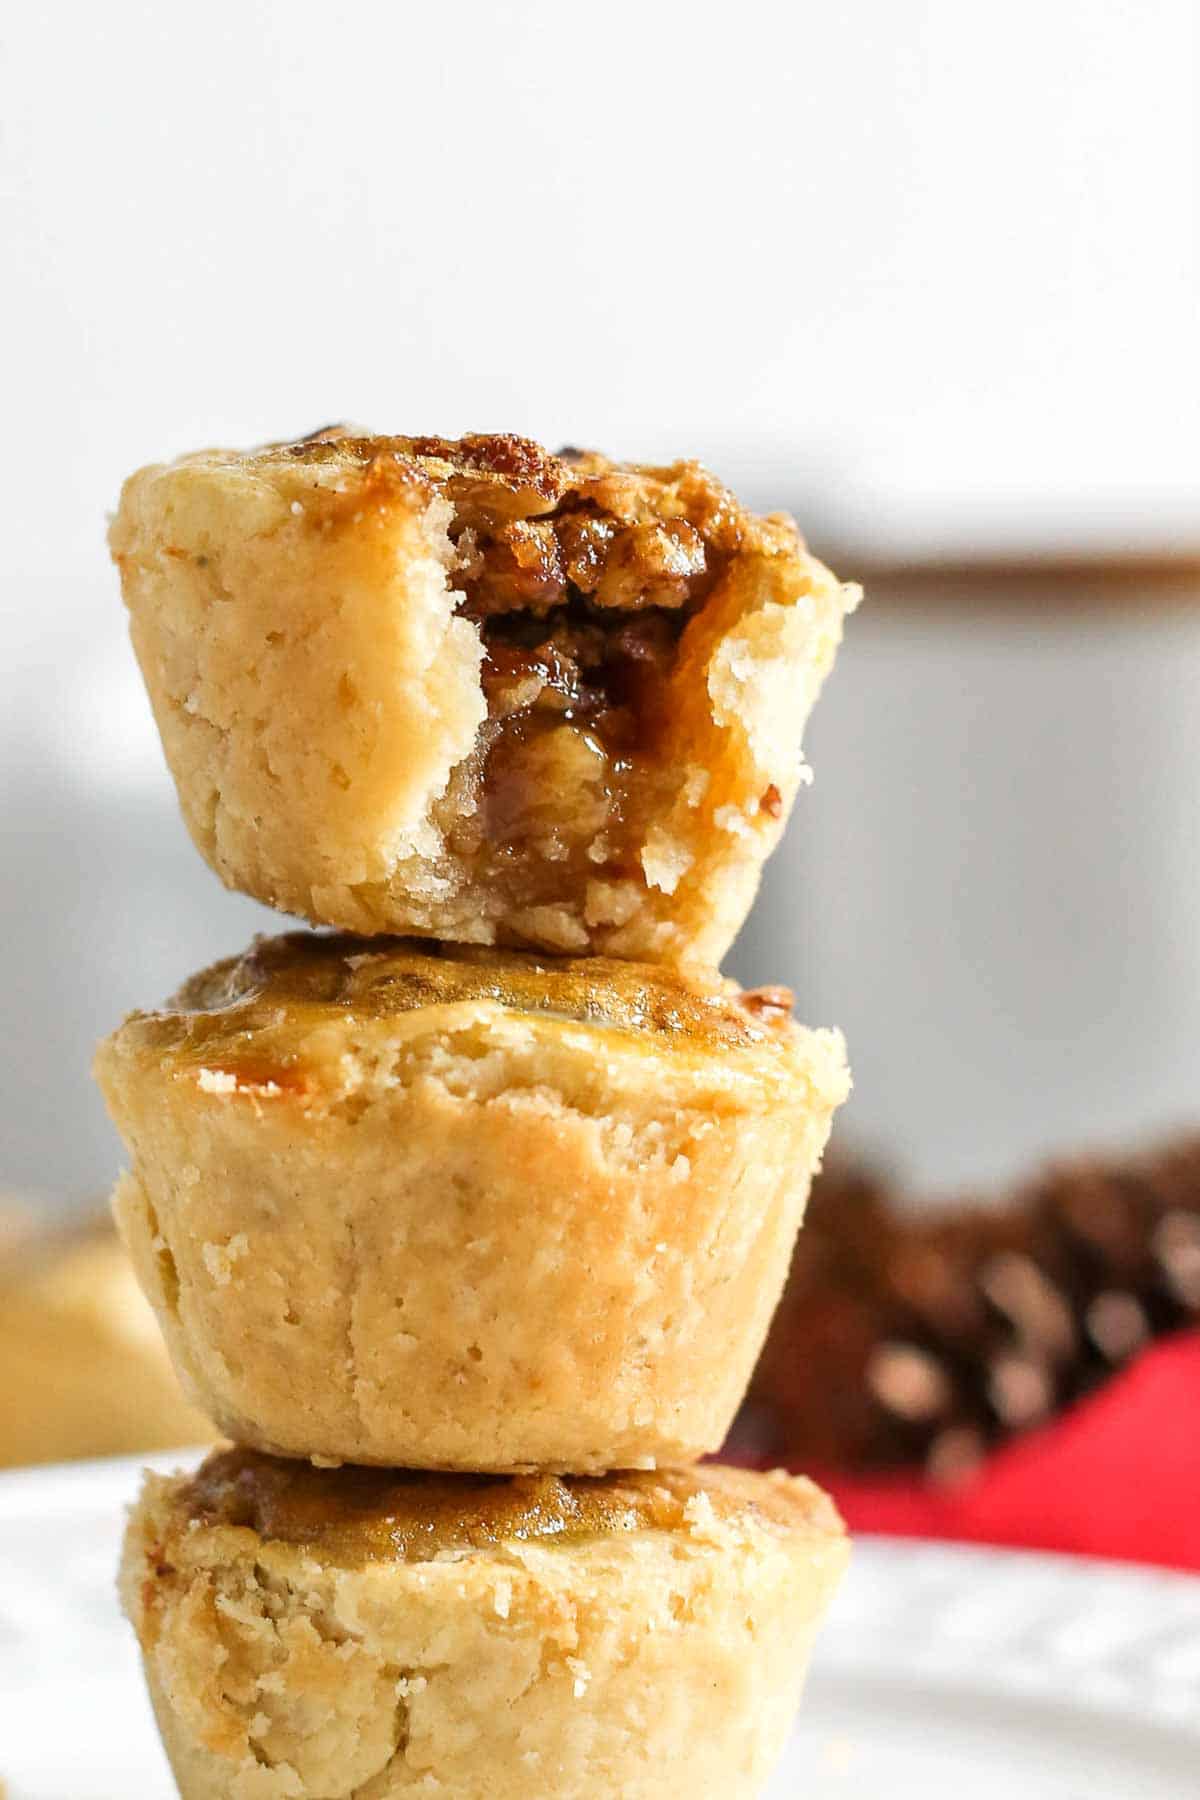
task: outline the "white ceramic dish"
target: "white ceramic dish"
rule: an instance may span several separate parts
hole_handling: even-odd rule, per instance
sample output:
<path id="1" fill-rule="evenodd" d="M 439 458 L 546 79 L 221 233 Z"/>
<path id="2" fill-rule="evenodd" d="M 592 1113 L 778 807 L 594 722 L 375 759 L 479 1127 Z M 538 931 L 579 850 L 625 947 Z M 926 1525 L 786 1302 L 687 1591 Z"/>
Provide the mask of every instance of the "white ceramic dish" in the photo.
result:
<path id="1" fill-rule="evenodd" d="M 1200 1579 L 1121 1566 L 980 1550 L 866 1540 L 857 1546 L 853 1569 L 821 1641 L 801 1719 L 768 1800 L 1100 1800 L 1183 1800 L 1200 1793 Z M 112 1582 L 124 1504 L 137 1488 L 136 1460 L 24 1472 L 0 1477 L 0 1772 L 11 1800 L 169 1800 L 174 1792 L 145 1702 L 133 1639 L 118 1615 Z"/>

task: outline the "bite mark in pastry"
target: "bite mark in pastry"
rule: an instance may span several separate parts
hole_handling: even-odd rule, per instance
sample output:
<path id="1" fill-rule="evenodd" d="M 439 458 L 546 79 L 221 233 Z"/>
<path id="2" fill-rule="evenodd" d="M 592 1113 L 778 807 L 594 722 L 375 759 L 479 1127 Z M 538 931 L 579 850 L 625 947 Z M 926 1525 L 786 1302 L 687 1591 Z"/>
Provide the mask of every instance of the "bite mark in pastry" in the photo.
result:
<path id="1" fill-rule="evenodd" d="M 183 1800 L 383 1800 L 420 1793 L 464 1800 L 593 1800 L 602 1795 L 628 1800 L 749 1800 L 759 1793 L 790 1726 L 812 1639 L 846 1561 L 847 1544 L 832 1504 L 807 1480 L 710 1468 L 585 1479 L 441 1477 L 363 1470 L 320 1471 L 238 1450 L 214 1454 L 195 1477 L 149 1478 L 128 1529 L 120 1589 L 140 1641 L 150 1693 Z"/>
<path id="2" fill-rule="evenodd" d="M 808 555 L 789 518 L 753 516 L 697 462 L 642 468 L 575 451 L 556 456 L 516 436 L 437 438 L 359 436 L 339 428 L 249 453 L 207 451 L 139 471 L 126 484 L 111 534 L 139 658 L 186 819 L 198 847 L 227 884 L 310 920 L 368 934 L 388 932 L 671 962 L 719 962 L 741 924 L 802 777 L 801 732 L 839 642 L 844 612 L 857 596 Z"/>

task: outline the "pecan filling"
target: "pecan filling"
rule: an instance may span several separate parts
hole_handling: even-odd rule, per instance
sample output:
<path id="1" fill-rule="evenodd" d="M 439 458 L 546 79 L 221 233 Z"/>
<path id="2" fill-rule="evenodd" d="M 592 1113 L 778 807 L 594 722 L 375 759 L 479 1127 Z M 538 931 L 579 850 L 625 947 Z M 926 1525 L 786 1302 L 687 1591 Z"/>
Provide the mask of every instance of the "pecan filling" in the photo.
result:
<path id="1" fill-rule="evenodd" d="M 653 759 L 663 691 L 684 623 L 681 613 L 666 615 L 656 609 L 606 625 L 587 603 L 576 600 L 541 618 L 521 611 L 494 615 L 480 622 L 486 650 L 483 677 L 489 715 L 489 744 L 482 789 L 483 827 L 491 842 L 516 842 L 539 831 L 538 807 L 547 783 L 574 791 L 582 809 L 577 818 L 580 836 L 623 821 L 628 813 L 627 790 Z"/>
<path id="2" fill-rule="evenodd" d="M 642 881 L 639 857 L 648 816 L 666 793 L 670 773 L 659 760 L 665 689 L 686 624 L 708 595 L 728 559 L 685 519 L 626 523 L 585 502 L 543 517 L 452 526 L 458 561 L 451 580 L 462 595 L 459 611 L 479 624 L 485 651 L 483 678 L 488 711 L 475 822 L 478 844 L 508 861 L 525 850 L 555 866 L 531 881 L 527 905 L 562 903 L 565 885 L 590 877 L 609 882 Z"/>
<path id="3" fill-rule="evenodd" d="M 475 750 L 430 814 L 453 863 L 468 866 L 475 891 L 501 900 L 502 940 L 572 950 L 588 947 L 592 931 L 618 929 L 635 916 L 651 879 L 642 860 L 653 838 L 658 884 L 679 880 L 689 863 L 685 848 L 664 831 L 678 795 L 703 773 L 673 765 L 665 739 L 673 673 L 685 633 L 751 534 L 764 530 L 700 464 L 677 464 L 662 470 L 624 467 L 591 452 L 566 450 L 555 456 L 522 437 L 481 435 L 461 439 L 369 437 L 336 426 L 276 452 L 294 459 L 357 464 L 382 491 L 400 481 L 446 496 L 452 506 L 450 580 L 458 595 L 458 612 L 477 625 L 485 652 L 482 673 L 488 715 Z"/>

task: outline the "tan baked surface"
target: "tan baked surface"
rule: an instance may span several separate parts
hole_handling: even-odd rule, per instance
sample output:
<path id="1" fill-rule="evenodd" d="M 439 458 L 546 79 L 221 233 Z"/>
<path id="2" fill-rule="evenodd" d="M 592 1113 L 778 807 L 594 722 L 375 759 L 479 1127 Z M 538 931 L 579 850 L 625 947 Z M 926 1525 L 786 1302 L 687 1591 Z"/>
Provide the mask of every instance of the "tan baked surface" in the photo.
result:
<path id="1" fill-rule="evenodd" d="M 6 1218 L 0 1214 L 0 1468 L 206 1442 L 214 1435 L 206 1420 L 187 1404 L 171 1367 L 157 1323 L 139 1288 L 129 1259 L 106 1220 L 50 1232 L 31 1223 L 22 1231 L 5 1232 Z"/>
<path id="2" fill-rule="evenodd" d="M 812 1175 L 848 1081 L 840 1037 L 795 1026 L 779 993 L 747 1000 L 716 976 L 677 978 L 599 963 L 543 971 L 517 955 L 431 957 L 412 947 L 284 937 L 187 984 L 174 1009 L 133 1016 L 98 1052 L 97 1075 L 132 1159 L 115 1199 L 118 1220 L 187 1388 L 230 1436 L 264 1449 L 410 1467 L 598 1469 L 689 1459 L 718 1448 L 747 1381 L 781 1286 Z"/>
<path id="3" fill-rule="evenodd" d="M 496 1534 L 482 1546 L 469 1541 L 479 1513 L 479 1483 L 463 1477 L 462 1529 L 456 1544 L 449 1502 L 431 1560 L 383 1548 L 378 1555 L 329 1558 L 321 1539 L 288 1543 L 220 1517 L 188 1479 L 149 1478 L 128 1530 L 121 1582 L 123 1601 L 141 1642 L 150 1689 L 183 1800 L 380 1800 L 416 1792 L 460 1800 L 594 1800 L 601 1795 L 630 1800 L 748 1800 L 758 1794 L 789 1728 L 814 1633 L 846 1561 L 846 1540 L 830 1503 L 803 1479 L 706 1470 L 665 1476 L 661 1498 L 642 1487 L 630 1515 L 628 1476 L 590 1485 L 588 1501 L 618 1523 L 562 1536 Z M 338 1475 L 325 1475 L 325 1499 L 335 1516 Z"/>
<path id="4" fill-rule="evenodd" d="M 348 934 L 294 932 L 256 939 L 249 949 L 191 977 L 161 1011 L 132 1014 L 121 1030 L 142 1049 L 210 1063 L 251 1065 L 268 1051 L 274 1063 L 261 1077 L 292 1084 L 314 1075 L 314 1064 L 329 1063 L 330 1032 L 350 1031 L 360 1043 L 364 1033 L 392 1045 L 490 1009 L 513 1019 L 591 1027 L 598 1053 L 620 1032 L 624 1049 L 638 1047 L 676 1059 L 715 1059 L 726 1051 L 767 1077 L 805 1043 L 792 1018 L 793 995 L 781 986 L 747 991 L 712 969 L 694 966 L 685 971 L 600 958 L 545 957 L 534 953 L 381 938 L 366 941 Z"/>
<path id="5" fill-rule="evenodd" d="M 802 776 L 801 734 L 855 597 L 807 554 L 791 520 L 753 516 L 699 464 L 628 467 L 595 455 L 555 455 L 506 435 L 446 441 L 337 433 L 248 453 L 208 451 L 142 470 L 127 482 L 111 535 L 141 665 L 192 836 L 225 881 L 287 911 L 362 933 L 395 932 L 659 961 L 719 960 L 739 927 Z"/>

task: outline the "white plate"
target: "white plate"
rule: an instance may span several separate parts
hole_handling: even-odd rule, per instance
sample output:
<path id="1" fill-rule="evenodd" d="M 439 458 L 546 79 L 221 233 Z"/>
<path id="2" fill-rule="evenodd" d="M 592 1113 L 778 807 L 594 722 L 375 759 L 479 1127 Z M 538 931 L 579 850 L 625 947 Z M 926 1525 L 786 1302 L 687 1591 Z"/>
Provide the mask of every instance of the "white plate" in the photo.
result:
<path id="1" fill-rule="evenodd" d="M 1200 1793 L 1200 1580 L 1117 1565 L 867 1539 L 857 1546 L 853 1569 L 822 1637 L 800 1721 L 768 1800 L 1014 1800 L 1185 1800 Z M 112 1582 L 124 1505 L 137 1489 L 137 1463 L 117 1461 L 0 1476 L 0 1772 L 11 1800 L 169 1800 L 174 1792 L 145 1702 L 132 1636 L 118 1616 Z"/>

